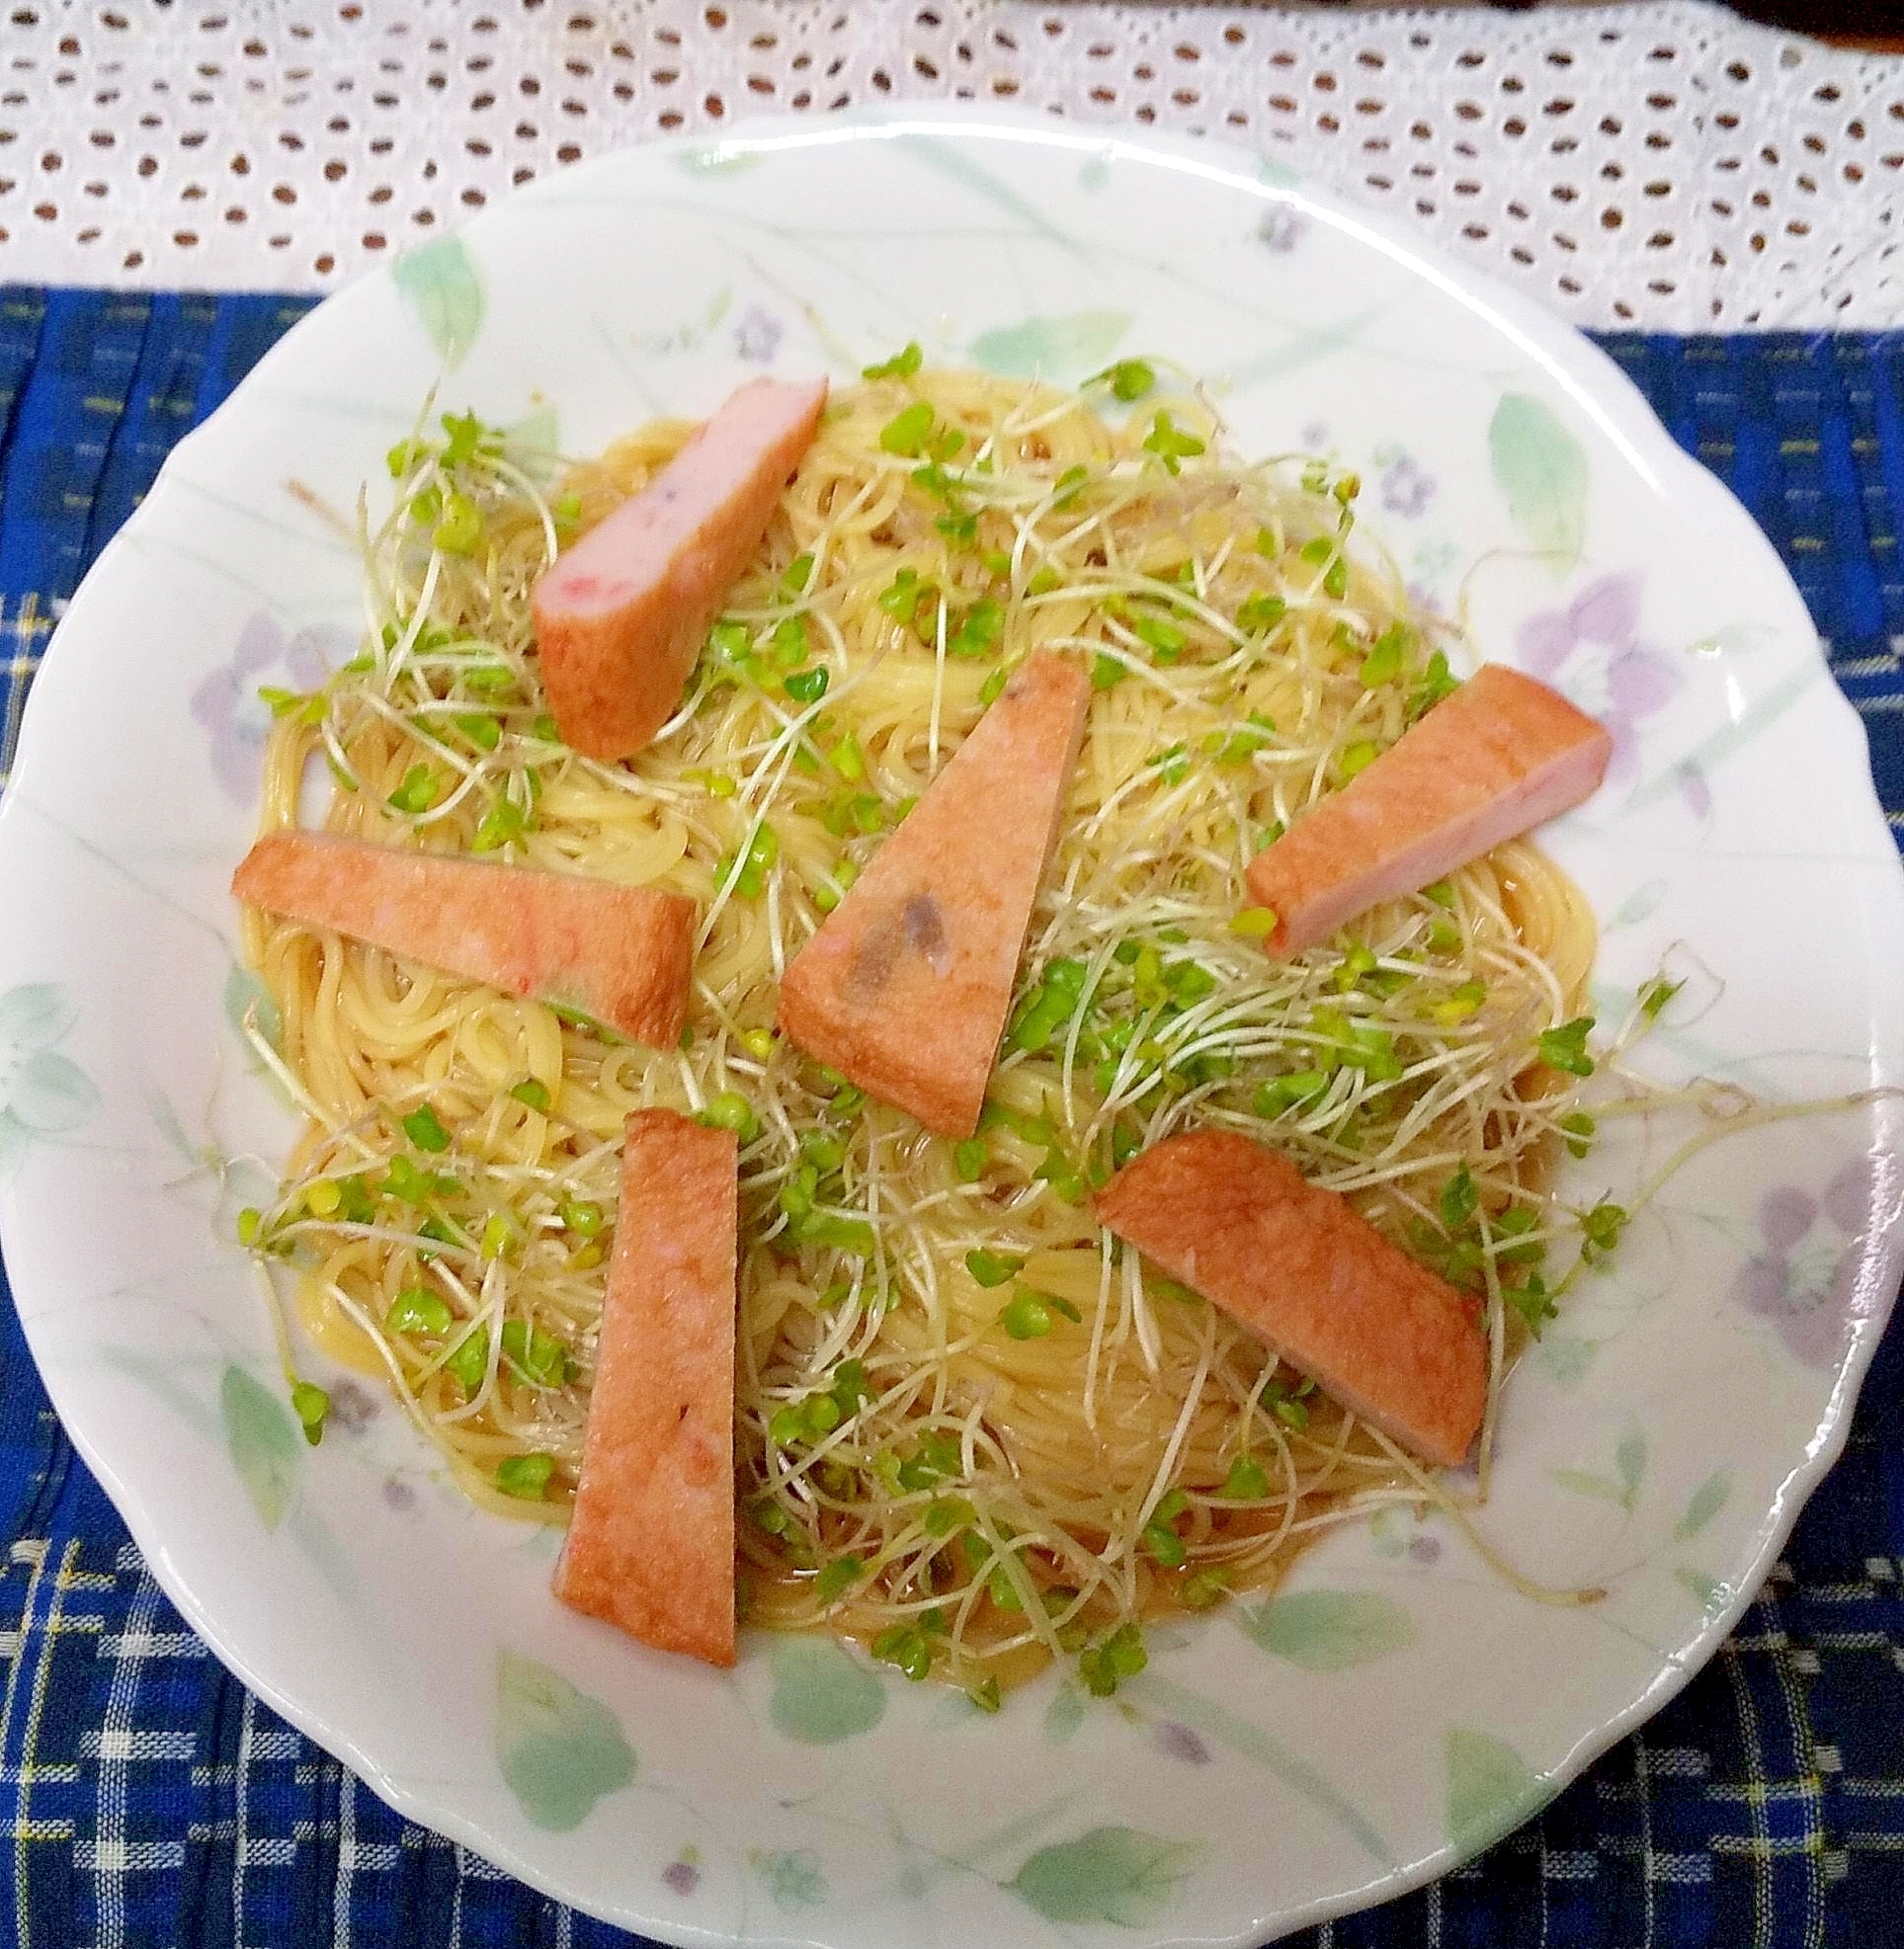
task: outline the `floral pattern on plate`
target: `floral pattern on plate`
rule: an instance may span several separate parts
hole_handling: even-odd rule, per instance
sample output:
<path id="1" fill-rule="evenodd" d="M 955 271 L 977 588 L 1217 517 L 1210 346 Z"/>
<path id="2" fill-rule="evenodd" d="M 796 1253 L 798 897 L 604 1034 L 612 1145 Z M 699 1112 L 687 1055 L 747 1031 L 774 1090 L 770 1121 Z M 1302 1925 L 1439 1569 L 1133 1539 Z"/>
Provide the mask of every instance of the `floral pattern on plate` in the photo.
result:
<path id="1" fill-rule="evenodd" d="M 1716 971 L 1696 1026 L 1665 1052 L 1682 1075 L 1757 1064 L 1784 1101 L 1849 1093 L 1904 1075 L 1904 894 L 1853 719 L 1829 685 L 1804 609 L 1766 543 L 1593 350 L 1520 301 L 1423 262 L 1411 240 L 1248 158 L 984 112 L 659 146 L 564 173 L 321 306 L 188 443 L 75 600 L 35 690 L 0 835 L 0 913 L 35 917 L 0 939 L 0 1212 L 24 1319 L 55 1402 L 183 1609 L 242 1675 L 403 1807 L 551 1893 L 652 1936 L 903 1949 L 958 1938 L 1018 1949 L 1081 1942 L 1255 1942 L 1444 1870 L 1521 1821 L 1714 1647 L 1838 1440 L 1896 1271 L 1893 1204 L 1863 1160 L 1900 1150 L 1889 1102 L 1750 1130 L 1690 1169 L 1685 1208 L 1717 1213 L 1693 1246 L 1593 1276 L 1510 1386 L 1488 1538 L 1606 1569 L 1599 1602 L 1542 1607 L 1480 1568 L 1452 1520 L 1395 1507 L 1319 1545 L 1281 1589 L 1150 1636 L 1150 1665 L 1107 1704 L 1058 1671 L 987 1714 L 826 1642 L 749 1635 L 732 1675 L 647 1655 L 549 1599 L 551 1541 L 471 1509 L 433 1470 L 399 1413 L 339 1413 L 340 1439 L 309 1448 L 277 1388 L 278 1352 L 229 1230 L 228 1161 L 281 1154 L 288 1112 L 232 1036 L 258 991 L 234 966 L 227 877 L 248 837 L 268 684 L 303 689 L 349 652 L 362 614 L 350 551 L 307 544 L 316 504 L 349 509 L 429 393 L 584 452 L 649 416 L 700 412 L 760 365 L 849 375 L 917 337 L 930 357 L 1071 383 L 1120 357 L 1162 358 L 1206 381 L 1249 451 L 1320 447 L 1366 475 L 1362 525 L 1483 651 L 1551 677 L 1616 726 L 1620 783 L 1548 837 L 1605 919 L 1601 983 L 1629 998 L 1679 942 Z M 1612 1140 L 1570 1183 L 1585 1198 L 1642 1167 Z M 1771 902 L 1808 951 L 1801 990 L 1763 938 Z M 178 1134 L 211 1104 L 217 1143 Z M 391 1644 L 437 1646 L 422 1674 Z"/>

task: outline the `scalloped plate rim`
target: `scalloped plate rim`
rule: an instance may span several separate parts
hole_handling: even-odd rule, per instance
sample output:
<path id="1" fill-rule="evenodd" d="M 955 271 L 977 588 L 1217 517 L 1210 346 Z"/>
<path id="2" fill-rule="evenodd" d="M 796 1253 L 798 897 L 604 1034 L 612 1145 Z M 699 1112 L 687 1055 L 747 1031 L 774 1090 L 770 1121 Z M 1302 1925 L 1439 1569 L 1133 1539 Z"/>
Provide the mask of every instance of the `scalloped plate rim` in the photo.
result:
<path id="1" fill-rule="evenodd" d="M 785 117 L 751 118 L 716 135 L 678 135 L 632 145 L 527 185 L 448 235 L 478 240 L 491 224 L 625 167 L 630 158 L 849 145 L 915 134 L 1011 141 L 1117 157 L 1327 211 L 1403 267 L 1433 280 L 1478 312 L 1512 324 L 1522 348 L 1586 410 L 1683 490 L 1698 497 L 1778 565 L 1783 598 L 1814 641 L 1818 635 L 1788 571 L 1729 488 L 1676 444 L 1636 385 L 1602 348 L 1491 275 L 1444 262 L 1436 250 L 1330 185 L 1271 183 L 1253 173 L 1257 159 L 1219 140 L 1156 134 L 1123 126 L 1054 125 L 1031 111 L 971 109 L 853 113 L 821 128 Z M 271 1675 L 268 1640 L 255 1658 L 225 1635 L 169 1557 L 160 1518 L 137 1487 L 110 1464 L 90 1428 L 66 1416 L 72 1385 L 57 1365 L 41 1374 L 70 1439 L 113 1502 L 165 1594 L 227 1668 L 293 1727 L 344 1762 L 397 1813 L 463 1844 L 556 1902 L 574 1900 L 559 1878 L 434 1789 L 385 1768 L 359 1736 L 334 1725 L 302 1699 L 293 1677 Z M 1860 1318 L 1805 1454 L 1788 1469 L 1757 1529 L 1750 1569 L 1722 1610 L 1708 1612 L 1627 1708 L 1584 1731 L 1561 1763 L 1543 1773 L 1556 1794 L 1610 1747 L 1653 1716 L 1694 1677 L 1751 1604 L 1809 1497 L 1845 1449 L 1857 1400 L 1890 1316 L 1904 1255 L 1904 1220 L 1865 1240 L 1861 1271 L 1892 1297 Z M 12 784 L 0 804 L 0 851 L 29 843 L 18 832 L 39 745 L 35 729 L 73 663 L 51 657 L 62 635 L 82 633 L 89 606 L 101 600 L 101 570 L 140 537 L 164 489 L 204 436 L 202 425 L 175 442 L 145 497 L 97 557 L 58 622 L 23 715 Z M 1370 1875 L 1366 1883 L 1263 1917 L 1231 1934 L 1194 1938 L 1208 1949 L 1250 1949 L 1269 1927 L 1280 1936 L 1408 1893 L 1467 1858 L 1450 1840 L 1416 1859 Z M 1847 791 L 1868 832 L 1893 845 L 1869 776 L 1868 749 L 1858 713 L 1834 683 L 1828 688 L 1835 752 L 1852 775 Z M 217 418 L 299 357 L 300 341 L 320 312 L 346 306 L 392 276 L 388 262 L 353 280 L 286 330 L 210 418 Z M 690 1949 L 710 1949 L 736 1938 L 680 1916 L 588 1907 L 589 1912 Z M 750 1933 L 746 1939 L 782 1949 L 825 1949 L 826 1935 Z M 1118 1937 L 1133 1944 L 1190 1942 L 1192 1938 L 1138 1929 Z M 21 1319 L 31 1350 L 35 1330 Z"/>

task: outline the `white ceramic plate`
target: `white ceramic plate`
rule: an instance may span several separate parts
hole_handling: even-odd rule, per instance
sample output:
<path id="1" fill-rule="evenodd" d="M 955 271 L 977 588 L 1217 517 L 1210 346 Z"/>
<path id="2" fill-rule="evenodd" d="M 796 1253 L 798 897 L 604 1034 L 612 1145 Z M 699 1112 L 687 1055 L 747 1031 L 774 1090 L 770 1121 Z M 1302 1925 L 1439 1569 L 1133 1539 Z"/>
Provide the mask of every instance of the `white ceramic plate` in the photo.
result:
<path id="1" fill-rule="evenodd" d="M 1684 1171 L 1511 1382 L 1486 1536 L 1531 1577 L 1606 1588 L 1598 1604 L 1556 1608 L 1517 1594 L 1440 1518 L 1387 1517 L 1317 1548 L 1283 1594 L 1154 1638 L 1151 1668 L 1108 1706 L 1049 1675 L 992 1718 L 818 1642 L 750 1637 L 732 1677 L 642 1651 L 549 1598 L 550 1536 L 476 1513 L 443 1483 L 395 1407 L 351 1383 L 321 1449 L 296 1439 L 231 1219 L 290 1131 L 232 1025 L 248 997 L 225 880 L 252 831 L 263 682 L 308 684 L 357 629 L 357 564 L 285 483 L 347 506 L 432 387 L 497 421 L 552 410 L 566 450 L 585 453 L 650 414 L 702 412 L 751 370 L 845 373 L 918 336 L 933 357 L 1073 381 L 1117 355 L 1160 351 L 1209 378 L 1246 451 L 1316 447 L 1363 471 L 1365 520 L 1432 600 L 1465 604 L 1475 643 L 1556 682 L 1618 733 L 1609 785 L 1550 842 L 1604 918 L 1598 1012 L 1614 1018 L 1666 954 L 1691 978 L 1648 1058 L 1663 1073 L 1730 1078 L 1770 1103 L 1870 1089 L 1904 1068 L 1904 898 L 1857 721 L 1831 684 L 1799 599 L 1762 536 L 1596 350 L 1529 307 L 1279 173 L 1211 148 L 941 113 L 650 148 L 563 174 L 333 299 L 297 327 L 173 459 L 72 604 L 37 685 L 0 832 L 0 1217 L 19 1309 L 56 1406 L 171 1595 L 233 1669 L 398 1807 L 566 1901 L 668 1940 L 875 1944 L 1250 1941 L 1403 1890 L 1498 1837 L 1673 1692 L 1723 1637 L 1837 1447 L 1892 1293 L 1898 1114 L 1872 1106 L 1737 1134 Z M 1689 1131 L 1664 1125 L 1576 1169 L 1580 1196 L 1624 1191 Z"/>

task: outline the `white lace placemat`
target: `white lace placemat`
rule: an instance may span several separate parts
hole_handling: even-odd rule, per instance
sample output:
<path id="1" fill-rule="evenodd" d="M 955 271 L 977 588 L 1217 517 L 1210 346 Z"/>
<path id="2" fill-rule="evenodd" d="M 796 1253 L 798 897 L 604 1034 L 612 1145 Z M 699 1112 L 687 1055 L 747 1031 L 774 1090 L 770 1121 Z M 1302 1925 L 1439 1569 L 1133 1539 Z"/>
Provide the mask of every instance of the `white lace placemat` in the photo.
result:
<path id="1" fill-rule="evenodd" d="M 1894 209 L 1904 192 L 1904 61 L 1842 52 L 1751 26 L 1700 0 L 1502 14 L 1068 4 L 1058 0 L 16 0 L 0 18 L 0 279 L 171 287 L 322 289 L 459 221 L 515 185 L 574 161 L 667 132 L 720 128 L 751 113 L 821 115 L 849 105 L 956 99 L 1012 102 L 1079 120 L 1208 133 L 1265 152 L 1417 225 L 1457 258 L 1494 272 L 1583 325 L 1671 329 L 1897 325 L 1904 317 Z"/>

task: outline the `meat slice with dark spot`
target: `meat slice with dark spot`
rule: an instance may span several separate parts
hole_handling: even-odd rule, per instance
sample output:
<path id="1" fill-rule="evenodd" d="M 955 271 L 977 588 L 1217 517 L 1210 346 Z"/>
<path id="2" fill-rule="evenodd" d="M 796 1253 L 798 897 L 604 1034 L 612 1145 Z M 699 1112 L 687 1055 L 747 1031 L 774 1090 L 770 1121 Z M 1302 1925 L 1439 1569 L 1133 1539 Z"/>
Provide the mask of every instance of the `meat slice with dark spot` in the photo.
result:
<path id="1" fill-rule="evenodd" d="M 1026 662 L 818 932 L 788 966 L 781 988 L 779 1021 L 792 1042 L 877 1098 L 905 1109 L 934 1131 L 964 1138 L 975 1128 L 1005 1019 L 1030 919 L 1067 794 L 1090 699 L 1089 682 L 1077 664 L 1040 652 Z"/>

